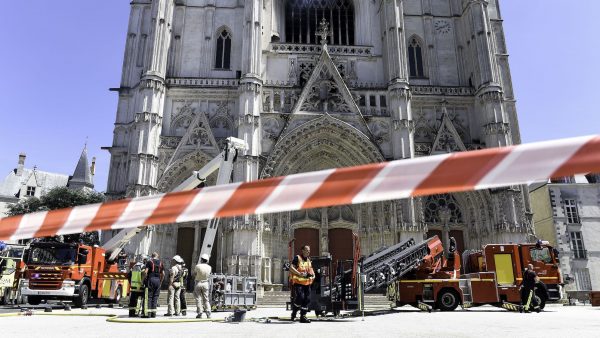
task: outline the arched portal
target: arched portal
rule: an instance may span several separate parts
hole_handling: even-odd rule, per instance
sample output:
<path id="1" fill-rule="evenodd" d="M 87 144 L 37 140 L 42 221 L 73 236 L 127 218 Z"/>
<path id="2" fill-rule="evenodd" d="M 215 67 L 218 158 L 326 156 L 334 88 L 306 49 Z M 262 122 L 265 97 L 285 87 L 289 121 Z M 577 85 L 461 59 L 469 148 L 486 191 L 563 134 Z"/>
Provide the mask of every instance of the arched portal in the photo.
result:
<path id="1" fill-rule="evenodd" d="M 385 161 L 379 150 L 367 136 L 350 124 L 325 114 L 299 126 L 285 134 L 275 146 L 262 171 L 261 178 L 276 176 L 284 176 L 297 173 L 352 166 Z M 311 240 L 317 239 L 319 251 L 311 248 L 311 255 L 323 255 L 329 253 L 334 255 L 334 259 L 350 259 L 352 255 L 352 232 L 359 232 L 359 208 L 353 205 L 295 211 L 281 215 L 268 216 L 273 225 L 275 219 L 280 219 L 283 224 L 277 227 L 282 229 L 281 241 L 272 240 L 273 255 L 287 257 L 287 248 L 277 243 L 286 243 L 291 237 L 296 237 L 296 246 L 301 245 L 298 240 L 299 229 L 310 228 Z M 298 246 L 295 253 L 299 252 Z M 287 233 L 284 229 L 290 229 Z"/>

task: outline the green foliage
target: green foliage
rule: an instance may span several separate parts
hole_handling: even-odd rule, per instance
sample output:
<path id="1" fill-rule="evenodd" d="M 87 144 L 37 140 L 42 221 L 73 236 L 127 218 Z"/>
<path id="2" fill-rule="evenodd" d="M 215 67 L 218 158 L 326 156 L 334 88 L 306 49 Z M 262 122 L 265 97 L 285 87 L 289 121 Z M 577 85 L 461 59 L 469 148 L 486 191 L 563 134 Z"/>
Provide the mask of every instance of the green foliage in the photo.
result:
<path id="1" fill-rule="evenodd" d="M 45 211 L 66 208 L 80 205 L 84 205 L 104 202 L 106 197 L 102 194 L 94 191 L 72 190 L 65 187 L 57 187 L 52 189 L 46 194 L 40 198 L 32 197 L 18 202 L 9 206 L 8 216 L 12 216 L 40 211 Z M 58 236 L 47 238 L 50 240 L 55 240 L 63 242 L 81 242 L 90 245 L 95 245 L 99 244 L 99 237 L 98 232 L 87 232 L 83 233 Z"/>

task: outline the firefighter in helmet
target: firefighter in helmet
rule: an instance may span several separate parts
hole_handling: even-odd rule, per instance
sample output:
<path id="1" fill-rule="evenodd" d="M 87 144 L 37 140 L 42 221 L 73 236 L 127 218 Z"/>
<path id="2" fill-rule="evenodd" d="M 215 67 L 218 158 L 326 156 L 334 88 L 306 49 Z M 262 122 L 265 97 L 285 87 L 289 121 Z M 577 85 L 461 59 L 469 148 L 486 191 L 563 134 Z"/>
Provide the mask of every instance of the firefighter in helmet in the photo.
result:
<path id="1" fill-rule="evenodd" d="M 181 264 L 183 261 L 179 255 L 175 255 L 172 260 L 172 265 L 170 271 L 168 293 L 168 310 L 165 316 L 173 316 L 171 315 L 179 316 L 181 311 L 181 298 L 182 282 L 183 270 Z"/>
<path id="2" fill-rule="evenodd" d="M 310 258 L 310 248 L 307 244 L 302 247 L 301 254 L 294 257 L 290 267 L 290 278 L 292 285 L 293 298 L 291 320 L 294 321 L 299 310 L 300 312 L 300 323 L 310 323 L 311 321 L 305 317 L 308 310 L 308 306 L 310 302 L 310 287 L 315 277 Z"/>
<path id="3" fill-rule="evenodd" d="M 147 306 L 145 306 L 147 302 L 147 290 L 144 285 L 142 274 L 145 264 L 147 260 L 147 256 L 140 255 L 130 270 L 128 276 L 131 288 L 130 287 L 129 311 L 129 317 L 134 317 L 139 315 L 143 315 L 147 316 Z"/>

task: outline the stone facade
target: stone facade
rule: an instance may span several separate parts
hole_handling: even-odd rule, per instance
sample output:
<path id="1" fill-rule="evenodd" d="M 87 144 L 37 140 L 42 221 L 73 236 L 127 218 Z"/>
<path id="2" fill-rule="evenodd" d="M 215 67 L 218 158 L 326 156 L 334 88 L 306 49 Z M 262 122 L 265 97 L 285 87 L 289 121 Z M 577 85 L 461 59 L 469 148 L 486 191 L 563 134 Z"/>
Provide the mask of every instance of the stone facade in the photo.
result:
<path id="1" fill-rule="evenodd" d="M 107 192 L 112 199 L 169 191 L 217 154 L 224 138 L 232 135 L 248 141 L 250 149 L 239 157 L 233 180 L 248 181 L 272 176 L 521 143 L 499 5 L 496 0 L 429 0 L 341 1 L 319 0 L 132 0 L 114 135 Z M 287 257 L 289 239 L 310 243 L 315 254 L 331 253 L 336 258 L 349 258 L 353 232 L 359 234 L 363 254 L 410 237 L 420 239 L 432 234 L 457 236 L 460 248 L 476 248 L 488 242 L 524 241 L 533 230 L 527 188 L 515 186 L 507 188 L 396 201 L 222 220 L 211 261 L 217 271 L 258 275 L 264 284 L 284 282 L 281 266 Z M 127 249 L 132 253 L 159 250 L 165 257 L 181 253 L 188 263 L 197 261 L 205 221 L 197 223 L 151 227 Z"/>
<path id="2" fill-rule="evenodd" d="M 536 227 L 536 234 L 540 239 L 547 240 L 560 251 L 560 265 L 565 281 L 572 280 L 565 287 L 565 291 L 579 291 L 600 290 L 600 175 L 587 175 L 587 177 L 579 176 L 552 181 L 552 183 L 532 185 L 530 194 Z"/>

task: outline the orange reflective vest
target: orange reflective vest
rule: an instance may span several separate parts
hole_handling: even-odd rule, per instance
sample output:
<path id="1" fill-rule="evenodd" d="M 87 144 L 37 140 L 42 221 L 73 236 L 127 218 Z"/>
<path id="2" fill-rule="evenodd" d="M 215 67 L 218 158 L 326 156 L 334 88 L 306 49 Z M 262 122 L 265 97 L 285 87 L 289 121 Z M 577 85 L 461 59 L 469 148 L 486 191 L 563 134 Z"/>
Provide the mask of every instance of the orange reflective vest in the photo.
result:
<path id="1" fill-rule="evenodd" d="M 294 274 L 290 274 L 291 276 L 291 280 L 292 284 L 311 285 L 314 279 L 314 273 L 310 259 L 303 260 L 302 256 L 298 254 L 298 266 L 296 270 L 301 273 L 307 273 L 312 277 L 307 277 L 307 278 L 299 276 Z"/>

